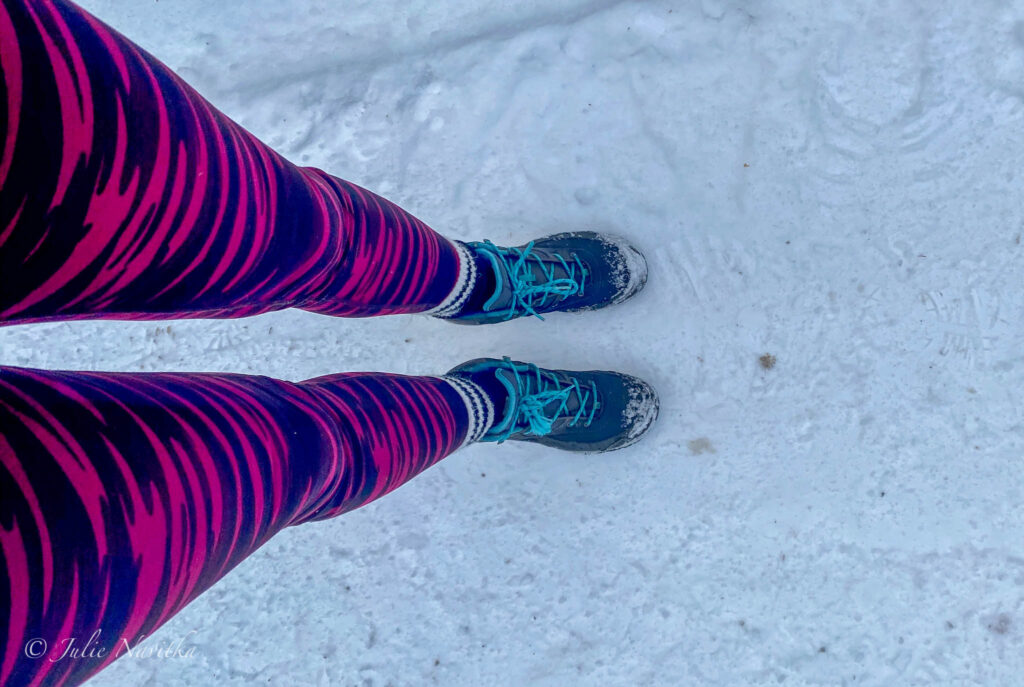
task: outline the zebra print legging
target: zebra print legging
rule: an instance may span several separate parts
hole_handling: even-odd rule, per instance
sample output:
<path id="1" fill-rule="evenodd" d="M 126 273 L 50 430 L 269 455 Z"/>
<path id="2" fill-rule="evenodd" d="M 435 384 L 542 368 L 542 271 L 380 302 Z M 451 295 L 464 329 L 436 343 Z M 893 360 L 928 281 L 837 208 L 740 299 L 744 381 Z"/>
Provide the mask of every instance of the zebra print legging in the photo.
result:
<path id="1" fill-rule="evenodd" d="M 388 492 L 482 433 L 493 412 L 480 388 L 454 379 L 346 373 L 295 383 L 239 375 L 79 373 L 0 368 L 0 685 L 63 685 L 80 683 L 154 630 L 282 528 L 352 510 Z M 0 7 L 0 130 L 0 324 L 91 318 L 238 317 L 291 306 L 344 317 L 419 312 L 448 313 L 467 296 L 469 263 L 462 245 L 447 240 L 388 201 L 319 170 L 294 166 L 225 117 L 158 61 L 75 5 L 53 0 L 2 0 Z M 99 629 L 102 638 L 88 655 L 61 661 L 71 640 L 84 643 Z"/>

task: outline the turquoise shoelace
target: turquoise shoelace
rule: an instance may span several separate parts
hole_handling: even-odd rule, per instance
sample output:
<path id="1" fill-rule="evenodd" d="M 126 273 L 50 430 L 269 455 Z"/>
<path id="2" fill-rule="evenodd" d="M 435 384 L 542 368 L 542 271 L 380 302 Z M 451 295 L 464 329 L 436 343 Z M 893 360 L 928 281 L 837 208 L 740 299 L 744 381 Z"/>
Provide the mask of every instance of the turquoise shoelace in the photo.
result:
<path id="1" fill-rule="evenodd" d="M 572 394 L 576 394 L 579 404 L 568 425 L 575 426 L 583 420 L 583 426 L 590 426 L 599 407 L 596 384 L 592 381 L 588 387 L 584 386 L 574 377 L 570 377 L 571 382 L 563 387 L 555 375 L 543 371 L 534 364 L 517 365 L 506 357 L 504 370 L 512 370 L 513 378 L 512 382 L 496 371 L 496 376 L 513 399 L 520 399 L 515 409 L 506 416 L 491 436 L 499 443 L 505 441 L 523 424 L 528 426 L 528 433 L 537 436 L 545 436 L 551 432 L 554 424 L 561 416 L 569 417 L 568 403 Z M 531 381 L 535 387 L 531 391 Z"/>
<path id="2" fill-rule="evenodd" d="M 546 264 L 541 257 L 531 252 L 534 245 L 532 241 L 523 248 L 497 246 L 488 240 L 474 244 L 490 259 L 498 277 L 496 290 L 483 307 L 484 311 L 491 312 L 505 287 L 500 275 L 507 274 L 512 298 L 505 319 L 512 319 L 521 314 L 529 314 L 544 319 L 535 309 L 545 305 L 550 297 L 562 300 L 571 295 L 583 295 L 588 272 L 575 253 L 570 262 L 555 254 L 567 276 L 556 279 L 554 272 L 555 266 Z M 537 274 L 531 268 L 533 264 L 538 265 L 544 280 L 540 281 Z"/>

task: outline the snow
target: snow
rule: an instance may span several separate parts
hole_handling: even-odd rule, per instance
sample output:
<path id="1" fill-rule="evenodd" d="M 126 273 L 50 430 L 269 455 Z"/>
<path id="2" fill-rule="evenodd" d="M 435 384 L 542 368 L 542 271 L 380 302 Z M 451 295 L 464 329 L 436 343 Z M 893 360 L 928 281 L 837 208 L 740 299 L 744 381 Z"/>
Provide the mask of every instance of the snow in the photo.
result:
<path id="1" fill-rule="evenodd" d="M 618 294 L 612 303 L 617 304 L 631 298 L 645 285 L 649 275 L 647 263 L 641 252 L 625 238 L 605 233 L 599 234 L 605 246 L 611 247 L 616 258 L 612 264 L 611 282 L 616 289 Z"/>
<path id="2" fill-rule="evenodd" d="M 385 194 L 452 238 L 518 243 L 555 230 L 596 229 L 620 233 L 646 250 L 651 270 L 647 289 L 632 302 L 604 311 L 453 331 L 453 325 L 418 316 L 349 321 L 291 311 L 236 321 L 41 324 L 0 329 L 0 358 L 5 364 L 68 369 L 233 371 L 297 380 L 347 369 L 439 374 L 467 358 L 504 355 L 555 367 L 614 368 L 649 379 L 661 395 L 661 415 L 649 437 L 618 454 L 578 457 L 526 445 L 470 446 L 391 495 L 348 516 L 286 530 L 161 629 L 152 639 L 197 646 L 194 659 L 122 659 L 93 680 L 93 685 L 763 685 L 1013 684 L 1024 671 L 1024 402 L 1021 173 L 1024 151 L 1024 3 L 912 0 L 825 2 L 534 0 L 512 3 L 413 0 L 249 2 L 87 0 L 84 5 L 166 61 L 222 109 L 298 163 L 320 167 Z"/>

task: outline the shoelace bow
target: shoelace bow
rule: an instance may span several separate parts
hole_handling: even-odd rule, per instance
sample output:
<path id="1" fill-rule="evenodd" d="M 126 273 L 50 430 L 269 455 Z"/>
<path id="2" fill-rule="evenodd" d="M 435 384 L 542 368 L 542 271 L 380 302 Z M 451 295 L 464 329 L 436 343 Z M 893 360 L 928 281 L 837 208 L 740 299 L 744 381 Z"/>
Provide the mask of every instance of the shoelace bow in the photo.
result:
<path id="1" fill-rule="evenodd" d="M 585 415 L 584 426 L 590 426 L 600 405 L 597 399 L 596 383 L 591 382 L 588 388 L 581 385 L 578 379 L 570 377 L 571 382 L 563 387 L 555 375 L 542 371 L 534 364 L 517 365 L 505 357 L 506 367 L 500 369 L 510 369 L 514 374 L 515 387 L 503 375 L 497 375 L 498 380 L 504 385 L 512 397 L 521 397 L 517 410 L 516 417 L 506 420 L 507 425 L 497 439 L 499 443 L 507 440 L 522 423 L 528 424 L 528 433 L 537 436 L 545 436 L 551 432 L 555 421 L 569 413 L 568 404 L 571 395 L 575 393 L 579 401 L 578 408 L 568 424 L 575 427 Z M 559 402 L 553 412 L 546 409 L 555 401 Z M 535 381 L 536 388 L 530 392 L 529 383 Z"/>
<path id="2" fill-rule="evenodd" d="M 543 306 L 549 297 L 555 297 L 561 300 L 569 296 L 583 293 L 588 272 L 578 257 L 573 253 L 571 264 L 560 255 L 555 255 L 568 277 L 555 278 L 554 266 L 548 266 L 541 257 L 531 252 L 534 244 L 533 240 L 523 248 L 497 246 L 487 239 L 479 244 L 491 258 L 501 260 L 509 277 L 512 300 L 504 319 L 509 320 L 517 316 L 519 310 L 545 320 L 534 308 Z M 491 311 L 502 290 L 501 279 L 493 296 L 484 304 L 484 311 Z M 546 281 L 538 283 L 538 275 L 531 270 L 530 258 L 535 260 Z M 539 296 L 540 302 L 534 303 Z"/>

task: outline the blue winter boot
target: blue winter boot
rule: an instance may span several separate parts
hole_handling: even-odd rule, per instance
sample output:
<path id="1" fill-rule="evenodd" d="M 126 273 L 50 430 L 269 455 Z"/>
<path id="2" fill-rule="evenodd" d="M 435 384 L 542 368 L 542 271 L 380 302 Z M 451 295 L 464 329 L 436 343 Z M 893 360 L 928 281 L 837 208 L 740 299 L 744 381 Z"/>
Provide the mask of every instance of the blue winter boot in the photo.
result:
<path id="1" fill-rule="evenodd" d="M 542 314 L 557 311 L 569 312 L 595 309 L 622 302 L 639 292 L 647 281 L 647 265 L 643 255 L 626 241 L 617 237 L 590 232 L 557 233 L 517 247 L 500 247 L 488 241 L 457 244 L 467 269 L 451 297 L 431 314 L 461 324 L 488 324 L 530 315 L 543 319 Z"/>
<path id="2" fill-rule="evenodd" d="M 650 428 L 658 414 L 658 398 L 652 387 L 636 377 L 609 371 L 571 371 L 543 369 L 531 364 L 506 359 L 480 359 L 469 361 L 451 370 L 446 377 L 473 382 L 493 406 L 493 423 L 479 440 L 499 443 L 508 440 L 528 441 L 575 452 L 592 453 L 615 450 L 634 444 Z"/>

